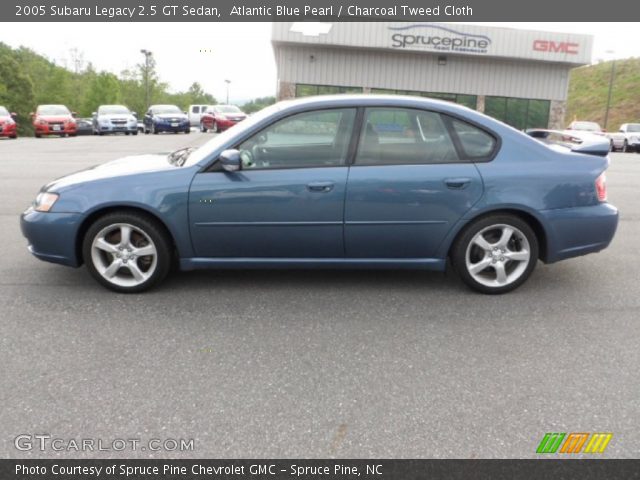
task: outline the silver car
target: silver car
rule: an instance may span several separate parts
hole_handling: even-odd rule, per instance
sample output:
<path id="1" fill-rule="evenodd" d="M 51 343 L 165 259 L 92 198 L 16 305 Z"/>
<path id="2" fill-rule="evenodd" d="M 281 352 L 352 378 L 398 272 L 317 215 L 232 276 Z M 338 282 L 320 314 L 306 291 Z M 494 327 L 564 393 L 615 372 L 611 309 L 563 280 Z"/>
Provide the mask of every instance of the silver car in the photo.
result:
<path id="1" fill-rule="evenodd" d="M 136 135 L 138 134 L 138 121 L 135 112 L 131 112 L 127 107 L 120 105 L 103 105 L 98 108 L 97 112 L 93 112 L 93 129 L 94 135 L 101 135 L 115 133 L 122 133 Z"/>

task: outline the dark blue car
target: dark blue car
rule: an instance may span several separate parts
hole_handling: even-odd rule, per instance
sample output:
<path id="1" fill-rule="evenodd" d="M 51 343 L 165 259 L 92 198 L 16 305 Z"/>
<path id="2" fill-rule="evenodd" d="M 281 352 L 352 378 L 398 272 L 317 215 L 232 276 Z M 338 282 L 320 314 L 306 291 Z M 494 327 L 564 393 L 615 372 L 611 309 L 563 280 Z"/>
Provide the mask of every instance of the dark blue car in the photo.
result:
<path id="1" fill-rule="evenodd" d="M 190 133 L 190 123 L 187 115 L 175 105 L 152 105 L 143 117 L 144 133 L 146 134 L 150 133 L 155 134 L 162 132 L 171 132 L 176 133 L 183 132 L 187 134 Z"/>
<path id="2" fill-rule="evenodd" d="M 99 283 L 119 292 L 139 292 L 160 283 L 176 260 L 182 270 L 206 268 L 416 268 L 443 271 L 449 260 L 466 284 L 483 293 L 504 293 L 523 284 L 539 260 L 549 263 L 602 250 L 610 244 L 618 224 L 618 211 L 606 201 L 605 171 L 608 165 L 606 141 L 587 139 L 566 147 L 543 143 L 552 137 L 545 133 L 537 140 L 482 114 L 454 104 L 420 98 L 366 95 L 325 97 L 283 102 L 265 109 L 196 150 L 182 149 L 167 155 L 152 155 L 118 160 L 56 180 L 43 188 L 33 206 L 22 214 L 22 229 L 32 253 L 40 259 L 76 267 L 84 263 Z"/>

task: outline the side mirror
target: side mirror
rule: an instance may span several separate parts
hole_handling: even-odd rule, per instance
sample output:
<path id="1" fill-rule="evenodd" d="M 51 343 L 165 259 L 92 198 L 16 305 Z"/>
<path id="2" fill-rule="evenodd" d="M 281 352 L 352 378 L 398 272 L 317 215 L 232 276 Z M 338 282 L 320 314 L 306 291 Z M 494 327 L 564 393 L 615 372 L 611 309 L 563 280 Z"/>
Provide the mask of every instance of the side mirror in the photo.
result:
<path id="1" fill-rule="evenodd" d="M 97 115 L 97 112 L 92 112 L 91 116 L 92 115 L 94 117 L 98 116 Z"/>
<path id="2" fill-rule="evenodd" d="M 10 113 L 11 118 L 15 119 L 17 117 L 17 113 L 13 112 Z"/>
<path id="3" fill-rule="evenodd" d="M 183 111 L 183 114 L 187 115 L 187 111 Z"/>
<path id="4" fill-rule="evenodd" d="M 221 165 L 224 171 L 229 172 L 235 172 L 240 170 L 242 163 L 240 153 L 237 149 L 230 149 L 224 151 L 220 154 L 219 159 Z"/>
<path id="5" fill-rule="evenodd" d="M 131 112 L 132 115 L 137 118 L 138 114 L 137 116 L 137 112 Z"/>
<path id="6" fill-rule="evenodd" d="M 604 133 L 608 132 L 607 131 L 607 130 L 603 128 L 602 131 Z"/>
<path id="7" fill-rule="evenodd" d="M 621 133 L 625 133 L 625 130 L 624 129 L 620 129 L 619 132 Z"/>
<path id="8" fill-rule="evenodd" d="M 29 116 L 32 117 L 36 116 L 35 115 L 35 113 L 34 112 L 30 112 Z"/>
<path id="9" fill-rule="evenodd" d="M 78 112 L 72 111 L 71 114 L 72 117 L 75 118 L 76 118 L 78 114 L 76 113 Z"/>

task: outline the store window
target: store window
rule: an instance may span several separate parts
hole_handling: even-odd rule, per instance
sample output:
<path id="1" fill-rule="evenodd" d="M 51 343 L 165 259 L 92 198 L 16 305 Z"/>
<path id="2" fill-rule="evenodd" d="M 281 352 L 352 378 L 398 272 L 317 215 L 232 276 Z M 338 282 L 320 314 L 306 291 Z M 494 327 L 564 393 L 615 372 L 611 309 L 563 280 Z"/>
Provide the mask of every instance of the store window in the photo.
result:
<path id="1" fill-rule="evenodd" d="M 547 128 L 549 119 L 550 102 L 546 100 L 520 99 L 516 98 L 496 97 L 486 97 L 485 102 L 485 113 L 490 116 L 502 121 L 518 129 L 523 130 L 529 128 Z"/>

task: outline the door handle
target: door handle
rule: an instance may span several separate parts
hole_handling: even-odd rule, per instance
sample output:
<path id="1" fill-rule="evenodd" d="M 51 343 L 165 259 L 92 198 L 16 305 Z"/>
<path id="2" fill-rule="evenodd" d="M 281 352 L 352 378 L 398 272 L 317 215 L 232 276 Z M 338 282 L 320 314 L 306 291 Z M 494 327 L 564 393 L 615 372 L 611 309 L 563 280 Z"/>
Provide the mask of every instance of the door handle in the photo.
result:
<path id="1" fill-rule="evenodd" d="M 307 185 L 307 189 L 313 192 L 330 192 L 334 187 L 334 183 L 332 182 L 312 182 Z"/>
<path id="2" fill-rule="evenodd" d="M 447 178 L 444 182 L 447 188 L 455 190 L 461 190 L 466 188 L 471 182 L 471 178 Z"/>

